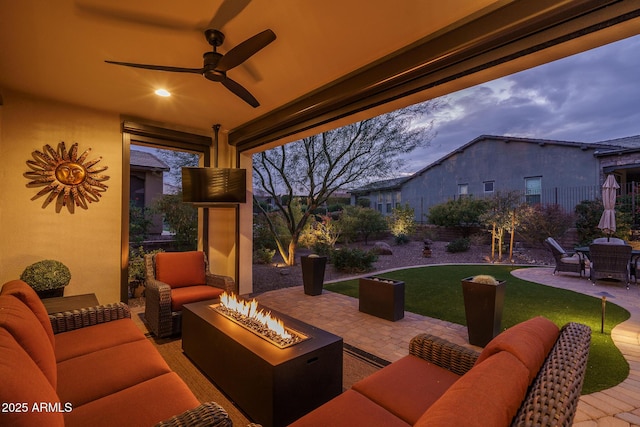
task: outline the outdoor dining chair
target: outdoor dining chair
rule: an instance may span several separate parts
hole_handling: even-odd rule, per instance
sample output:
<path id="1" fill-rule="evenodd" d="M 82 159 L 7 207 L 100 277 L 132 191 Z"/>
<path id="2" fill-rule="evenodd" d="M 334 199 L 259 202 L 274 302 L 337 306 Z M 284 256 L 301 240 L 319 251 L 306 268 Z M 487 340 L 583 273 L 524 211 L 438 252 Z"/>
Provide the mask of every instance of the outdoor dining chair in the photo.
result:
<path id="1" fill-rule="evenodd" d="M 591 261 L 590 272 L 590 280 L 595 284 L 597 280 L 606 279 L 614 279 L 622 281 L 629 289 L 630 273 L 630 264 L 632 252 L 632 248 L 629 244 L 616 245 L 597 243 L 590 244 L 589 256 Z"/>
<path id="2" fill-rule="evenodd" d="M 585 259 L 581 254 L 565 251 L 556 240 L 551 237 L 549 237 L 543 241 L 545 246 L 552 254 L 555 260 L 555 269 L 553 273 L 554 275 L 558 272 L 570 272 L 579 273 L 581 277 L 585 273 L 586 263 Z"/>

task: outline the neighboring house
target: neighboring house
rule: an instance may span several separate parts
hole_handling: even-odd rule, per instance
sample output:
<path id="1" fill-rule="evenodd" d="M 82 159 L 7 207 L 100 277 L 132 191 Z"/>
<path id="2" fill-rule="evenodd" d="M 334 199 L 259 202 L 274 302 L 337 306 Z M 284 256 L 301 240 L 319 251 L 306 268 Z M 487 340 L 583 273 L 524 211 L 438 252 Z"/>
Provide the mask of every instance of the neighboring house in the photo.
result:
<path id="1" fill-rule="evenodd" d="M 389 215 L 393 209 L 402 203 L 402 199 L 401 190 L 404 183 L 412 177 L 407 177 L 397 178 L 381 181 L 374 182 L 357 189 L 351 191 L 351 204 L 356 205 L 358 200 L 366 197 L 369 201 L 369 206 L 376 209 L 384 215 Z"/>
<path id="2" fill-rule="evenodd" d="M 604 141 L 600 143 L 616 146 L 614 150 L 602 150 L 596 151 L 595 155 L 599 162 L 604 182 L 604 175 L 612 173 L 616 175 L 618 182 L 625 191 L 629 193 L 637 191 L 635 187 L 640 181 L 640 135 Z"/>
<path id="3" fill-rule="evenodd" d="M 390 212 L 389 208 L 401 204 L 407 204 L 414 209 L 417 221 L 424 222 L 430 207 L 459 197 L 471 196 L 476 197 L 490 196 L 498 192 L 521 191 L 527 203 L 559 204 L 572 213 L 574 206 L 584 200 L 600 197 L 600 185 L 604 182 L 605 174 L 614 173 L 623 188 L 631 181 L 638 181 L 640 177 L 640 136 L 595 143 L 588 143 L 482 135 L 407 178 L 377 182 L 352 191 L 355 197 L 370 197 L 371 206 L 386 214 Z"/>
<path id="4" fill-rule="evenodd" d="M 163 195 L 163 180 L 164 172 L 170 171 L 170 167 L 151 153 L 131 149 L 130 154 L 130 201 L 136 206 L 142 208 L 151 206 L 154 200 Z M 161 235 L 163 230 L 162 215 L 154 215 L 152 219 L 152 223 L 148 230 L 149 238 Z"/>

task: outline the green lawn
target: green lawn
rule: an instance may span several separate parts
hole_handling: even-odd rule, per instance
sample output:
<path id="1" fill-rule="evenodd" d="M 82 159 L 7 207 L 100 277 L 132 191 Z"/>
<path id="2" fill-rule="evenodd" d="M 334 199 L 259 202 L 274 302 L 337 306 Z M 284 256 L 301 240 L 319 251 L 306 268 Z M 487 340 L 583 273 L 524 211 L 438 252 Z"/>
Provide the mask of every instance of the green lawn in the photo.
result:
<path id="1" fill-rule="evenodd" d="M 510 275 L 510 271 L 521 267 L 486 265 L 458 265 L 454 266 L 436 266 L 399 270 L 381 276 L 405 282 L 405 310 L 411 312 L 459 324 L 466 325 L 461 284 L 461 279 L 480 274 L 489 274 L 500 280 L 507 280 L 503 314 L 502 327 L 507 328 L 530 318 L 540 315 L 547 317 L 559 326 L 571 321 L 588 325 L 592 331 L 592 339 L 583 393 L 586 394 L 612 387 L 625 379 L 629 372 L 629 365 L 612 341 L 610 334 L 613 327 L 631 316 L 628 311 L 608 301 L 606 305 L 606 319 L 604 333 L 601 333 L 601 299 L 566 290 L 546 286 L 518 279 Z M 331 284 L 325 284 L 325 289 L 358 298 L 358 279 Z M 592 286 L 586 279 L 584 286 Z"/>

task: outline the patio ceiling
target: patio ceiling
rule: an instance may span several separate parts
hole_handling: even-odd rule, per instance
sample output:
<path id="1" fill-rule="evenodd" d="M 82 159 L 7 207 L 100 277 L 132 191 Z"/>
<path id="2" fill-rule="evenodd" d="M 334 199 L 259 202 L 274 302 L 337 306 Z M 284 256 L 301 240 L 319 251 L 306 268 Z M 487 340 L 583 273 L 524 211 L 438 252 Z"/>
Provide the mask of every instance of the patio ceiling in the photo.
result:
<path id="1" fill-rule="evenodd" d="M 453 0 L 438 2 L 420 0 L 314 1 L 288 0 L 255 0 L 220 28 L 227 36 L 219 51 L 223 53 L 266 28 L 274 31 L 278 38 L 241 65 L 229 71 L 229 76 L 248 89 L 262 105 L 254 109 L 220 85 L 197 75 L 152 71 L 106 64 L 106 60 L 196 68 L 202 66 L 202 53 L 211 49 L 201 31 L 191 30 L 209 21 L 219 8 L 241 0 L 192 0 L 184 3 L 171 0 L 116 1 L 112 0 L 0 1 L 0 87 L 110 112 L 173 128 L 209 134 L 212 124 L 220 123 L 230 142 L 243 150 L 256 150 L 294 140 L 299 137 L 441 95 L 640 33 L 640 1 L 548 0 L 529 1 Z M 173 92 L 170 98 L 159 98 L 152 93 L 159 86 Z"/>

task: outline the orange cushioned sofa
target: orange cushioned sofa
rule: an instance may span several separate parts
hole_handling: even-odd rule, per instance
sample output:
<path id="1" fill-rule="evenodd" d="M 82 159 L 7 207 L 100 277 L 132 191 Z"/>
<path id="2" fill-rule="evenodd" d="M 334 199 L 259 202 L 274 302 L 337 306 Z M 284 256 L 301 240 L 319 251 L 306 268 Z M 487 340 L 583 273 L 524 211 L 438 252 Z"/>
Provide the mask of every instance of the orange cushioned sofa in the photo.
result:
<path id="1" fill-rule="evenodd" d="M 231 422 L 223 408 L 213 402 L 201 404 L 182 380 L 169 367 L 155 348 L 131 319 L 128 305 L 121 303 L 49 315 L 33 289 L 19 279 L 5 284 L 0 291 L 0 426 L 123 426 L 190 425 L 230 426 Z"/>
<path id="2" fill-rule="evenodd" d="M 578 402 L 587 362 L 591 331 L 587 326 L 571 322 L 560 329 L 548 319 L 538 317 L 516 325 L 497 336 L 479 353 L 427 334 L 420 334 L 412 339 L 408 355 L 355 384 L 347 391 L 293 423 L 291 427 L 348 426 L 366 426 L 405 427 L 409 426 L 452 427 L 547 426 L 571 426 Z"/>

